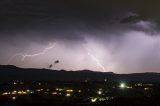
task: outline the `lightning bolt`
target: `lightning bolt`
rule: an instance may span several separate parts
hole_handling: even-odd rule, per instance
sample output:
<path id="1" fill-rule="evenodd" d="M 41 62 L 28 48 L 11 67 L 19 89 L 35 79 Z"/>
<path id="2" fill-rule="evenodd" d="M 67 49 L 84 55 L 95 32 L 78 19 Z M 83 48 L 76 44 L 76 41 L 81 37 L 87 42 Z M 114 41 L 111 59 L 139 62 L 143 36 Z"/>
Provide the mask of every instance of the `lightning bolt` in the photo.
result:
<path id="1" fill-rule="evenodd" d="M 33 54 L 25 54 L 21 53 L 15 54 L 15 55 L 10 58 L 12 59 L 9 59 L 8 63 L 10 63 L 15 57 L 20 56 L 22 57 L 21 61 L 23 61 L 28 57 L 35 57 L 40 55 L 44 55 L 48 50 L 50 50 L 55 47 L 56 43 L 52 44 L 54 43 L 50 44 L 51 46 L 44 48 L 44 50 L 40 52 Z"/>
<path id="2" fill-rule="evenodd" d="M 105 73 L 105 68 L 104 67 L 100 62 L 94 55 L 89 52 L 88 51 L 88 55 L 97 63 L 97 67 L 98 65 Z"/>
<path id="3" fill-rule="evenodd" d="M 97 57 L 95 56 L 90 52 L 89 53 L 89 49 L 87 47 L 86 49 L 87 51 L 89 56 L 96 62 L 97 66 L 99 66 L 105 73 L 105 68 L 101 63 Z"/>

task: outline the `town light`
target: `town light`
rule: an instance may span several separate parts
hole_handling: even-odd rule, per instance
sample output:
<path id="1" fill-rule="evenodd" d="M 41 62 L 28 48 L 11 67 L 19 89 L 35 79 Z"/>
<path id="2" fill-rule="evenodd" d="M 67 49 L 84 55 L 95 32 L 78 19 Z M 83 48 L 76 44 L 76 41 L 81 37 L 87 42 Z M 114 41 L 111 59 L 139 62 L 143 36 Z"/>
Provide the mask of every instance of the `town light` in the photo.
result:
<path id="1" fill-rule="evenodd" d="M 122 88 L 126 88 L 126 84 L 124 83 L 120 83 L 120 86 L 118 87 Z"/>
<path id="2" fill-rule="evenodd" d="M 102 91 L 100 91 L 96 92 L 100 95 L 102 94 Z"/>

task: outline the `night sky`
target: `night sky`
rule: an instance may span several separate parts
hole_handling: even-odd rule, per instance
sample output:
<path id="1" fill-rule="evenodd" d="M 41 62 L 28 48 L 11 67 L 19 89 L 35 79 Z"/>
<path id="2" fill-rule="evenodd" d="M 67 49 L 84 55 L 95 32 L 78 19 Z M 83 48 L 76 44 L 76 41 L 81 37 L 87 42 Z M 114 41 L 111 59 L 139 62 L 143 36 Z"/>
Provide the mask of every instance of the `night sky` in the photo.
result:
<path id="1" fill-rule="evenodd" d="M 49 64 L 53 64 L 52 69 L 79 70 L 87 69 L 97 71 L 104 71 L 106 72 L 111 71 L 117 73 L 158 72 L 160 72 L 160 7 L 160 0 L 0 0 L 0 64 L 5 65 L 15 65 L 19 67 L 30 68 L 48 68 Z M 54 64 L 55 60 L 59 60 L 60 63 Z"/>

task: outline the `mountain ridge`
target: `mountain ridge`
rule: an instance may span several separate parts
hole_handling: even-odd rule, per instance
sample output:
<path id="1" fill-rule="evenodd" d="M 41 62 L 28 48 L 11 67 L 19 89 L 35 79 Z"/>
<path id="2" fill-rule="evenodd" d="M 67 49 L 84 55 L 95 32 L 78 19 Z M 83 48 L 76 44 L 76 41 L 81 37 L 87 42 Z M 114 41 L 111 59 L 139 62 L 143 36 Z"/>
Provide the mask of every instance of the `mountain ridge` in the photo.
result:
<path id="1" fill-rule="evenodd" d="M 13 65 L 0 65 L 0 81 L 17 80 L 24 80 L 31 81 L 35 80 L 50 81 L 82 81 L 86 80 L 93 81 L 102 81 L 105 79 L 115 81 L 124 81 L 126 82 L 131 81 L 156 82 L 160 82 L 160 73 L 148 72 L 144 73 L 140 73 L 122 74 L 118 74 L 111 72 L 100 72 L 88 70 L 79 70 L 75 71 L 57 70 L 45 69 L 27 68 L 20 68 Z"/>

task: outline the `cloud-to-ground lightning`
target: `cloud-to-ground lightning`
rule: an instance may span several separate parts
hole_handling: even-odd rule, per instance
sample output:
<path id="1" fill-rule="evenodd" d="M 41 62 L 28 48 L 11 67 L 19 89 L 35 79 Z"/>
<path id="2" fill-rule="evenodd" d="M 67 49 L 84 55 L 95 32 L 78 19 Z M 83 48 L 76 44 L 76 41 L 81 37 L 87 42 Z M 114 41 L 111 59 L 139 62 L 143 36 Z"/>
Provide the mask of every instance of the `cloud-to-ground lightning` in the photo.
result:
<path id="1" fill-rule="evenodd" d="M 105 68 L 101 63 L 98 58 L 91 53 L 87 47 L 86 49 L 88 54 L 93 60 L 94 62 L 95 60 L 96 65 L 100 67 L 104 72 L 106 71 Z"/>
<path id="2" fill-rule="evenodd" d="M 53 43 L 48 46 L 50 47 L 43 48 L 45 49 L 40 52 L 33 54 L 28 54 L 18 53 L 11 57 L 11 58 L 8 62 L 9 64 L 11 60 L 12 61 L 15 57 L 20 56 L 22 57 L 21 61 L 23 61 L 28 57 L 35 57 L 40 55 L 44 55 L 48 50 L 50 50 L 55 47 L 56 43 Z"/>
<path id="3" fill-rule="evenodd" d="M 99 66 L 105 73 L 105 68 L 104 67 L 100 62 L 94 55 L 89 52 L 88 51 L 88 55 L 96 62 L 97 66 Z"/>

